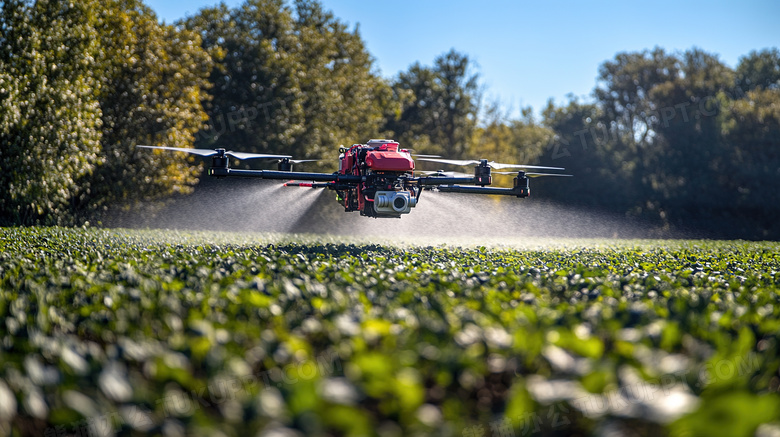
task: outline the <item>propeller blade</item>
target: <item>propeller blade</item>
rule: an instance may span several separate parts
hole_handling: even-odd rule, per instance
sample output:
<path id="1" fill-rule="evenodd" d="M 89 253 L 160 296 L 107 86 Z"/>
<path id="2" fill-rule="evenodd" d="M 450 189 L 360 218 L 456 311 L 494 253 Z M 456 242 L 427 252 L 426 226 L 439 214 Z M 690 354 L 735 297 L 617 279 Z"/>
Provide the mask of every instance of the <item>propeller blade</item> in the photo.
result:
<path id="1" fill-rule="evenodd" d="M 492 161 L 488 162 L 488 166 L 494 169 L 508 169 L 512 168 L 525 169 L 552 170 L 564 170 L 564 168 L 540 166 L 521 164 L 507 164 Z M 477 160 L 463 160 L 443 159 L 419 158 L 419 160 L 463 166 L 474 165 L 479 165 L 481 161 Z"/>
<path id="2" fill-rule="evenodd" d="M 463 166 L 472 165 L 476 165 L 480 163 L 480 161 L 470 160 L 461 160 L 445 159 L 423 158 L 419 158 L 419 160 L 424 161 L 434 162 L 441 163 Z"/>
<path id="3" fill-rule="evenodd" d="M 140 145 L 135 146 L 141 148 L 157 149 L 164 150 L 168 150 L 182 152 L 204 156 L 212 156 L 217 154 L 216 150 L 202 149 L 188 148 L 176 147 L 154 146 Z"/>
<path id="4" fill-rule="evenodd" d="M 562 174 L 544 173 L 527 172 L 524 174 L 528 177 L 533 177 L 552 176 L 569 177 L 573 177 L 573 175 L 566 174 Z M 519 173 L 516 171 L 494 171 L 493 174 L 510 175 L 516 175 Z"/>
<path id="5" fill-rule="evenodd" d="M 552 167 L 540 166 L 520 164 L 511 164 L 497 163 L 492 161 L 487 164 L 494 169 L 508 169 L 512 168 L 525 169 L 553 170 L 564 170 L 564 168 Z"/>
<path id="6" fill-rule="evenodd" d="M 219 154 L 216 150 L 206 149 L 201 149 L 177 147 L 155 146 L 138 145 L 135 147 L 175 151 L 188 153 L 206 157 Z M 266 159 L 275 159 L 290 158 L 290 155 L 255 154 L 251 153 L 237 152 L 229 151 L 224 154 L 240 160 L 261 158 Z"/>
<path id="7" fill-rule="evenodd" d="M 460 172 L 448 171 L 447 172 L 443 171 L 417 171 L 417 173 L 433 176 L 454 177 L 474 178 L 474 174 L 469 174 Z"/>
<path id="8" fill-rule="evenodd" d="M 253 159 L 276 159 L 291 158 L 291 155 L 284 155 L 262 154 L 258 154 L 239 152 L 228 151 L 225 154 L 240 160 Z"/>
<path id="9" fill-rule="evenodd" d="M 292 159 L 288 161 L 291 163 L 296 164 L 308 162 L 318 162 L 321 160 L 315 159 L 310 159 L 292 160 Z"/>
<path id="10" fill-rule="evenodd" d="M 565 177 L 573 177 L 573 175 L 566 174 L 562 174 L 542 173 L 526 173 L 526 176 L 529 177 L 533 178 L 538 177 L 552 176 Z"/>

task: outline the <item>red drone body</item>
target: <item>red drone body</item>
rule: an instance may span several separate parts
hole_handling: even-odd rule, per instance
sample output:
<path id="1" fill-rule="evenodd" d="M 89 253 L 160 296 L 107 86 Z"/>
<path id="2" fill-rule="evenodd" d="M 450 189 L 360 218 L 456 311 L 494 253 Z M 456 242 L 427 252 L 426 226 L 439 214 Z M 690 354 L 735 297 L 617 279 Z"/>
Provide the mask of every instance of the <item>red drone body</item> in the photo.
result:
<path id="1" fill-rule="evenodd" d="M 339 174 L 364 177 L 361 182 L 344 190 L 337 190 L 339 202 L 345 207 L 345 211 L 360 211 L 361 215 L 376 217 L 396 217 L 409 212 L 412 207 L 416 206 L 419 191 L 412 186 L 403 183 L 406 177 L 412 177 L 415 166 L 410 151 L 399 148 L 399 143 L 388 140 L 370 140 L 366 145 L 356 144 L 348 149 L 342 148 L 340 152 L 340 161 Z"/>

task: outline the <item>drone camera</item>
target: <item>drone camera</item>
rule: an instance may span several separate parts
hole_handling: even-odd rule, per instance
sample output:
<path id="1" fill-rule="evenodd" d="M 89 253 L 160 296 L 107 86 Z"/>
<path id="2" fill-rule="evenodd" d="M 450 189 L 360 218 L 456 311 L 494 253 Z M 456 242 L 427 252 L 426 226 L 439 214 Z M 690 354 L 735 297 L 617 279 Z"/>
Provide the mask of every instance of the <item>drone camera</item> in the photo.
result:
<path id="1" fill-rule="evenodd" d="M 374 208 L 376 213 L 382 215 L 392 214 L 393 215 L 407 214 L 411 212 L 411 208 L 416 206 L 417 198 L 412 196 L 410 192 L 406 191 L 377 191 L 374 200 Z"/>
<path id="2" fill-rule="evenodd" d="M 397 212 L 402 212 L 408 208 L 409 204 L 409 198 L 402 196 L 396 196 L 393 200 L 393 209 Z"/>

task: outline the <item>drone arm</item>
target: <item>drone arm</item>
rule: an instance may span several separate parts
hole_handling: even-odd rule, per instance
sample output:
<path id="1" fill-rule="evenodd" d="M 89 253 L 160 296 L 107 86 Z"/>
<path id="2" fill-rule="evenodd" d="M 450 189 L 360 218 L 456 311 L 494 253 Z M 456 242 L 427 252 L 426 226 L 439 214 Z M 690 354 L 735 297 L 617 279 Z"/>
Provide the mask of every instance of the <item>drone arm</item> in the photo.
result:
<path id="1" fill-rule="evenodd" d="M 280 180 L 302 180 L 316 182 L 337 182 L 356 183 L 364 181 L 364 177 L 358 176 L 337 174 L 319 173 L 291 172 L 285 171 L 255 170 L 247 170 L 217 167 L 212 167 L 209 171 L 209 175 L 217 177 L 226 177 L 230 176 Z"/>
<path id="2" fill-rule="evenodd" d="M 450 185 L 446 185 L 438 187 L 439 192 L 458 193 L 480 194 L 497 195 L 506 195 L 515 196 L 521 198 L 529 196 L 529 191 L 527 187 L 503 188 L 492 187 L 472 186 Z"/>
<path id="3" fill-rule="evenodd" d="M 529 181 L 524 172 L 519 172 L 517 177 L 514 178 L 514 183 L 513 188 L 505 188 L 493 187 L 477 186 L 445 185 L 438 187 L 439 191 L 444 192 L 479 194 L 506 195 L 515 196 L 519 198 L 524 198 L 530 195 Z"/>
<path id="4" fill-rule="evenodd" d="M 464 184 L 476 184 L 475 178 L 471 177 L 422 177 L 417 179 L 418 186 L 437 186 L 441 185 Z"/>

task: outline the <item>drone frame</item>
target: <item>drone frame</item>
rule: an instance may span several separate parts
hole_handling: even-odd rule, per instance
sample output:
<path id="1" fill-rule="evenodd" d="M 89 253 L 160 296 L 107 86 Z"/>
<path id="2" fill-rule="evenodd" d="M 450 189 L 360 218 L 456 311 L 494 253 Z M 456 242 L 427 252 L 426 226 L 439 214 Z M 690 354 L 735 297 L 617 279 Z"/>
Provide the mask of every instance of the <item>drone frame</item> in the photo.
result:
<path id="1" fill-rule="evenodd" d="M 211 165 L 207 174 L 217 178 L 237 177 L 288 181 L 283 185 L 321 189 L 327 188 L 336 192 L 338 202 L 344 207 L 346 212 L 359 211 L 361 215 L 377 218 L 382 217 L 399 217 L 410 212 L 417 204 L 424 190 L 436 190 L 447 193 L 479 194 L 512 196 L 522 198 L 530 196 L 529 178 L 541 176 L 571 176 L 551 173 L 528 173 L 527 169 L 562 170 L 562 168 L 498 163 L 484 159 L 478 160 L 452 160 L 430 155 L 412 155 L 408 149 L 399 149 L 399 144 L 392 140 L 371 140 L 366 144 L 356 144 L 348 149 L 343 147 L 339 149 L 339 170 L 333 173 L 293 172 L 293 164 L 311 160 L 294 160 L 291 156 L 235 152 L 224 149 L 200 149 L 171 147 L 137 146 L 146 148 L 178 151 L 212 158 Z M 441 171 L 429 176 L 415 175 L 414 157 L 420 160 L 455 165 L 475 165 L 473 176 L 466 174 L 448 175 Z M 230 168 L 230 158 L 241 160 L 250 159 L 271 159 L 277 161 L 277 170 L 259 170 Z M 497 169 L 496 174 L 516 174 L 502 169 L 518 169 L 511 188 L 491 187 L 492 181 L 491 169 Z"/>
<path id="2" fill-rule="evenodd" d="M 212 167 L 207 171 L 209 175 L 217 178 L 238 177 L 278 180 L 294 180 L 320 182 L 320 184 L 303 184 L 289 183 L 285 185 L 318 188 L 329 188 L 334 190 L 343 189 L 345 185 L 367 182 L 371 175 L 349 175 L 337 173 L 321 173 L 299 172 L 292 171 L 292 160 L 288 157 L 280 159 L 278 163 L 278 170 L 252 170 L 231 168 L 229 164 L 229 156 L 225 149 L 216 149 L 216 153 L 212 157 Z M 486 187 L 492 183 L 491 167 L 488 161 L 483 159 L 475 167 L 474 177 L 451 177 L 443 176 L 405 177 L 401 176 L 410 186 L 418 188 L 418 196 L 422 190 L 437 188 L 440 192 L 499 195 L 508 195 L 520 198 L 528 197 L 530 193 L 529 182 L 526 172 L 522 170 L 518 171 L 512 188 Z M 180 151 L 188 151 L 183 147 Z"/>

